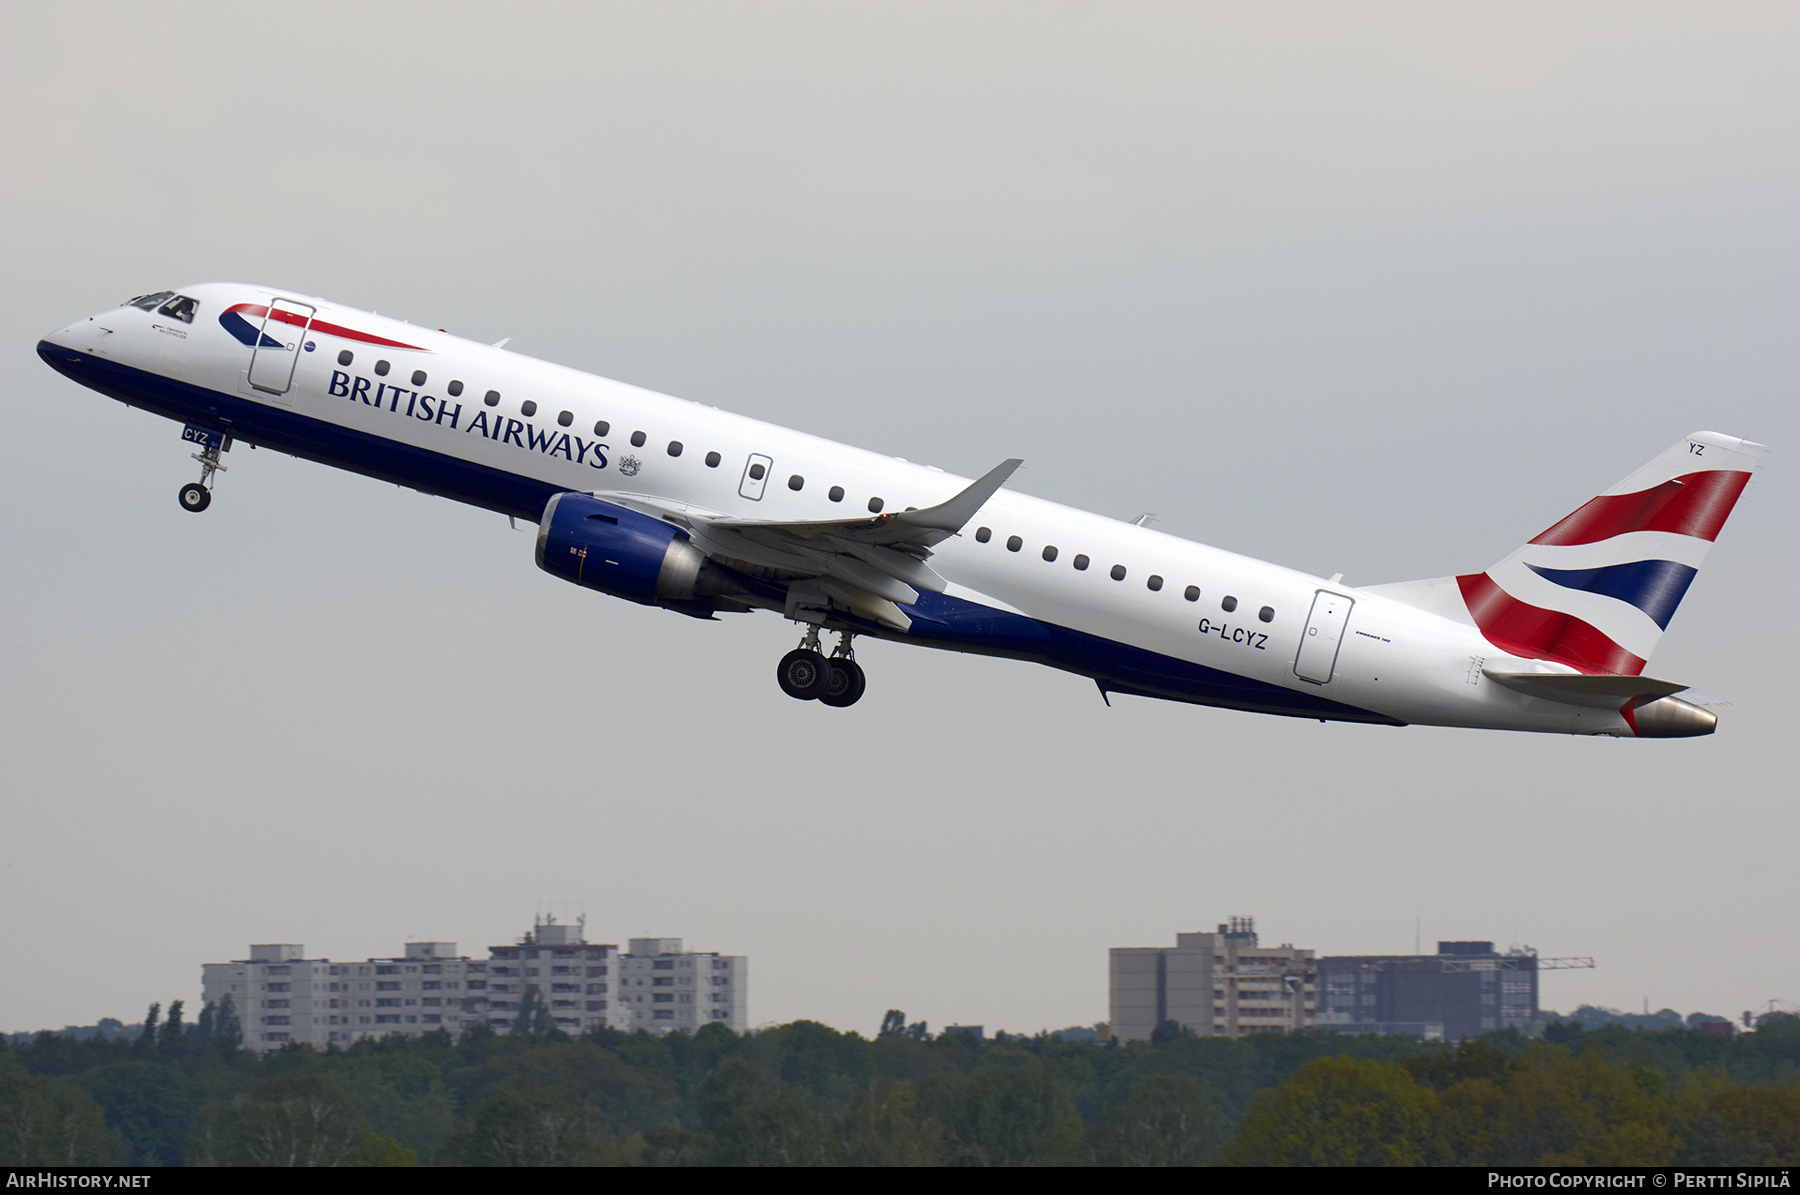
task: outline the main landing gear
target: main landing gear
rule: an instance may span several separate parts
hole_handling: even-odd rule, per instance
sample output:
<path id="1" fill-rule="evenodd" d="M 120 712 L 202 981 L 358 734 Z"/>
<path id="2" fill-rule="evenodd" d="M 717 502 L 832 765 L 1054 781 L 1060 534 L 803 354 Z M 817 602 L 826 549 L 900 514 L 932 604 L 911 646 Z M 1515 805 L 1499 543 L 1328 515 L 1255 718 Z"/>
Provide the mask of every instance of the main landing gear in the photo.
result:
<path id="1" fill-rule="evenodd" d="M 849 631 L 840 632 L 840 639 L 829 660 L 821 652 L 819 626 L 811 625 L 798 648 L 783 657 L 778 667 L 777 679 L 783 691 L 792 697 L 802 700 L 817 700 L 828 706 L 842 708 L 852 705 L 862 696 L 866 688 L 866 675 L 855 661 L 851 644 L 853 637 Z"/>
<path id="2" fill-rule="evenodd" d="M 222 450 L 228 450 L 230 442 L 228 437 L 216 435 L 206 439 L 201 452 L 191 454 L 192 458 L 200 462 L 202 466 L 202 475 L 199 481 L 189 483 L 181 487 L 178 498 L 183 509 L 197 514 L 207 509 L 211 500 L 211 483 L 214 473 L 228 471 L 220 460 Z"/>

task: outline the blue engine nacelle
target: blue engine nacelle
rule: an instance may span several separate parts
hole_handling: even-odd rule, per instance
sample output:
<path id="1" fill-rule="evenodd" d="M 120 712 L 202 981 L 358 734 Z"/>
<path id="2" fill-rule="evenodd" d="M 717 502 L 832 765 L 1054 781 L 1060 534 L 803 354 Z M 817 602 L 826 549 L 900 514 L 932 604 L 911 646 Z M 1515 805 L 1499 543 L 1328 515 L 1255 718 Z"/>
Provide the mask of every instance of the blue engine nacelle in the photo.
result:
<path id="1" fill-rule="evenodd" d="M 696 584 L 707 557 L 679 530 L 669 524 L 585 494 L 566 492 L 552 496 L 541 518 L 536 549 L 536 564 L 547 572 L 578 585 L 644 604 L 654 605 L 690 603 L 696 601 Z"/>

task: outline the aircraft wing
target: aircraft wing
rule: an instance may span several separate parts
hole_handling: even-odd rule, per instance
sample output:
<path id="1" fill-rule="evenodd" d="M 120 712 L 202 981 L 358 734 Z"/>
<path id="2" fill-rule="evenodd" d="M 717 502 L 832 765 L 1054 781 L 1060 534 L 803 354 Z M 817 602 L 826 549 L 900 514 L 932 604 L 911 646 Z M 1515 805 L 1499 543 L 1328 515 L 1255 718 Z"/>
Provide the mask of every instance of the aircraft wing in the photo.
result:
<path id="1" fill-rule="evenodd" d="M 821 593 L 869 619 L 905 631 L 912 621 L 897 607 L 917 602 L 919 589 L 942 593 L 948 584 L 926 563 L 934 547 L 962 529 L 1023 462 L 1010 458 L 945 502 L 931 507 L 853 519 L 784 522 L 735 518 L 642 494 L 596 493 L 600 497 L 686 528 L 696 546 L 718 563 L 769 581 L 810 581 Z"/>

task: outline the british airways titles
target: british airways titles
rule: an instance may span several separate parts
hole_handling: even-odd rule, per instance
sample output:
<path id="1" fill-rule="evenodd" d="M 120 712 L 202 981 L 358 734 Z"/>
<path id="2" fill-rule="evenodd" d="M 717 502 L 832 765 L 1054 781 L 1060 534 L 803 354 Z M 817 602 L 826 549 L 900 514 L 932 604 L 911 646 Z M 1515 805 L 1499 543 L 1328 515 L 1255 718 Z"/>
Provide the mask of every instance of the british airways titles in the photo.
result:
<path id="1" fill-rule="evenodd" d="M 466 425 L 461 424 L 464 404 L 334 369 L 327 393 L 386 411 L 457 430 L 548 456 L 561 455 L 571 462 L 602 470 L 607 467 L 609 445 L 566 432 L 539 429 L 530 422 L 480 408 Z"/>

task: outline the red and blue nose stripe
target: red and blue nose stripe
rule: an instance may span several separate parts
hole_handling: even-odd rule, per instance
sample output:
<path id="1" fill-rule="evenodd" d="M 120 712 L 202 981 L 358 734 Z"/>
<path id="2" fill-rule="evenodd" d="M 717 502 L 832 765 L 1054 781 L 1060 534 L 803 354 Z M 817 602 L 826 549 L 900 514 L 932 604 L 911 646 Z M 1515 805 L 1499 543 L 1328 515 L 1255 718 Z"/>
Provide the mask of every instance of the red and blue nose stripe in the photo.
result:
<path id="1" fill-rule="evenodd" d="M 277 308 L 272 313 L 267 305 L 241 303 L 227 308 L 219 317 L 219 321 L 226 330 L 243 344 L 254 347 L 279 347 L 278 342 L 260 331 L 263 319 L 269 318 L 298 327 L 307 327 L 307 319 L 303 313 Z M 321 320 L 313 319 L 308 330 L 315 333 L 377 346 L 422 351 L 421 346 L 412 345 Z"/>

